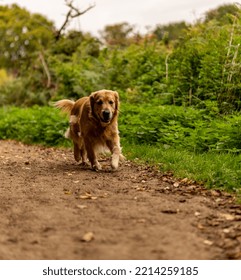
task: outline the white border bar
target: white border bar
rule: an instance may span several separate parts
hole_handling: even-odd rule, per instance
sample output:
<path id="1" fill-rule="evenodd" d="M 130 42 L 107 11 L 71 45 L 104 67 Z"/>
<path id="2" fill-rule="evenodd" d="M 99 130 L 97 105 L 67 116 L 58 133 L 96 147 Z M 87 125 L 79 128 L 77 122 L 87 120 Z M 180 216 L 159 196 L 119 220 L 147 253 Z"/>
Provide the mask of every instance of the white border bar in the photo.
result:
<path id="1" fill-rule="evenodd" d="M 0 279 L 7 280 L 17 279 L 30 280 L 57 280 L 68 279 L 72 280 L 76 279 L 91 280 L 99 280 L 103 279 L 118 280 L 135 280 L 150 279 L 154 280 L 161 279 L 167 279 L 184 280 L 188 279 L 192 280 L 199 279 L 205 280 L 210 279 L 230 279 L 234 280 L 239 278 L 241 274 L 241 260 L 236 261 L 228 260 L 198 261 L 188 260 L 182 261 L 170 260 L 172 261 L 162 260 L 158 261 L 154 260 L 109 260 L 105 261 L 101 260 L 97 261 L 79 260 L 68 261 L 70 260 L 63 260 L 59 261 L 55 260 L 41 260 L 35 261 L 31 260 L 27 261 L 21 260 L 17 261 L 15 260 L 7 261 L 7 260 L 0 261 Z"/>

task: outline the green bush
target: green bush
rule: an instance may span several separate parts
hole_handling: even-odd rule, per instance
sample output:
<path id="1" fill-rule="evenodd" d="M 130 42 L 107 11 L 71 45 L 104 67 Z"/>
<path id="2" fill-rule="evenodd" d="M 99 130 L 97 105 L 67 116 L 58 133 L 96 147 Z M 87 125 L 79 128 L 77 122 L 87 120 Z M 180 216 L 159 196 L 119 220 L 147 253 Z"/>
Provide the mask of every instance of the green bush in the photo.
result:
<path id="1" fill-rule="evenodd" d="M 160 147 L 165 149 L 174 148 L 179 148 L 191 151 L 191 152 L 200 153 L 211 151 L 216 152 L 233 153 L 237 154 L 241 152 L 241 115 L 232 116 L 218 117 L 214 118 L 207 114 L 206 110 L 198 110 L 191 108 L 183 109 L 185 108 L 174 106 L 156 106 L 148 104 L 140 106 L 127 104 L 122 103 L 119 121 L 119 128 L 122 140 L 137 145 L 142 144 Z M 16 139 L 28 143 L 40 143 L 48 145 L 61 145 L 67 142 L 62 136 L 68 125 L 68 121 L 66 117 L 61 114 L 55 108 L 35 106 L 31 108 L 24 108 L 8 107 L 0 109 L 0 139 Z"/>
<path id="2" fill-rule="evenodd" d="M 68 123 L 67 119 L 64 116 L 60 117 L 59 112 L 53 108 L 45 107 L 41 107 L 35 106 L 31 108 L 24 108 L 20 109 L 15 107 L 11 107 L 1 108 L 0 113 L 0 139 L 14 139 L 30 144 L 41 144 L 51 146 L 67 145 L 65 144 L 69 142 L 63 137 L 64 132 L 67 127 Z"/>
<path id="3" fill-rule="evenodd" d="M 20 78 L 14 79 L 6 83 L 0 87 L 0 106 L 7 105 L 11 104 L 17 106 L 24 107 L 36 105 L 46 105 L 49 101 L 51 94 L 51 89 L 47 89 L 42 86 L 37 86 L 37 82 L 38 78 L 36 77 L 33 78 L 29 77 L 24 77 Z"/>
<path id="4" fill-rule="evenodd" d="M 241 115 L 234 116 L 214 117 L 211 112 L 204 109 L 200 110 L 194 109 L 190 107 L 186 108 L 174 106 L 155 106 L 152 104 L 148 104 L 141 106 L 126 104 L 122 104 L 120 118 L 120 126 L 121 135 L 133 144 L 142 144 L 162 146 L 166 148 L 173 147 L 178 147 L 187 149 L 187 150 L 200 153 L 209 151 L 241 153 Z"/>

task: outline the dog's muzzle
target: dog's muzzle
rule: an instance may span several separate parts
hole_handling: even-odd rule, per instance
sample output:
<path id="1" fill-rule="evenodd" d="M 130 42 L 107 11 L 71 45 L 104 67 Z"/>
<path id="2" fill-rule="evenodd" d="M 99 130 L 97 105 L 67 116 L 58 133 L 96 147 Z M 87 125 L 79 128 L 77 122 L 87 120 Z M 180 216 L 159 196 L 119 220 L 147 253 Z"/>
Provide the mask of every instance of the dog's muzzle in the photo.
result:
<path id="1" fill-rule="evenodd" d="M 110 111 L 108 110 L 104 110 L 103 112 L 102 110 L 102 115 L 101 120 L 106 123 L 110 122 L 110 121 L 112 117 L 112 115 Z"/>

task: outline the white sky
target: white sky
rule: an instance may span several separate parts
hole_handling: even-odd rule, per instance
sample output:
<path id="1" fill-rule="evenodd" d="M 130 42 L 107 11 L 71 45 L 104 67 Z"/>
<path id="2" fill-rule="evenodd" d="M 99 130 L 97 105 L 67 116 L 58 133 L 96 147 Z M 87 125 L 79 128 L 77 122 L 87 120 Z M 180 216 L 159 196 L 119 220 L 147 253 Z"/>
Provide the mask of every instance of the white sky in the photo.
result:
<path id="1" fill-rule="evenodd" d="M 202 16 L 208 10 L 218 7 L 219 5 L 232 3 L 236 2 L 241 4 L 241 0 L 238 1 L 234 0 L 74 0 L 74 2 L 80 9 L 84 10 L 91 4 L 96 4 L 96 6 L 78 19 L 73 21 L 72 25 L 75 29 L 90 32 L 94 35 L 99 35 L 98 30 L 103 30 L 104 26 L 111 24 L 120 23 L 125 21 L 136 26 L 137 31 L 145 32 L 149 27 L 154 28 L 158 24 L 164 24 L 184 20 L 191 23 Z M 54 21 L 56 26 L 60 27 L 64 20 L 67 10 L 64 0 L 0 0 L 0 5 L 16 3 L 20 6 L 26 8 L 32 12 L 37 12 L 42 14 Z"/>

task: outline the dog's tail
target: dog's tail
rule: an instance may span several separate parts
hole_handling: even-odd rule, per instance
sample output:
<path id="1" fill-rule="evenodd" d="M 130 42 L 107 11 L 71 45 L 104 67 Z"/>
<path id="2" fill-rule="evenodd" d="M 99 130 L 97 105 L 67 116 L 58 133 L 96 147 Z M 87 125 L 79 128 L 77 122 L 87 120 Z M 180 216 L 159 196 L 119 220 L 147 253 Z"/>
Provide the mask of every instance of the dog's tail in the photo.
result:
<path id="1" fill-rule="evenodd" d="M 68 114 L 69 115 L 71 114 L 71 110 L 73 109 L 75 102 L 71 100 L 65 99 L 61 100 L 60 100 L 54 103 L 54 106 L 60 109 L 64 112 Z"/>

